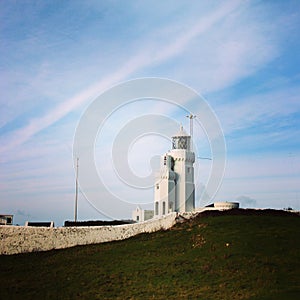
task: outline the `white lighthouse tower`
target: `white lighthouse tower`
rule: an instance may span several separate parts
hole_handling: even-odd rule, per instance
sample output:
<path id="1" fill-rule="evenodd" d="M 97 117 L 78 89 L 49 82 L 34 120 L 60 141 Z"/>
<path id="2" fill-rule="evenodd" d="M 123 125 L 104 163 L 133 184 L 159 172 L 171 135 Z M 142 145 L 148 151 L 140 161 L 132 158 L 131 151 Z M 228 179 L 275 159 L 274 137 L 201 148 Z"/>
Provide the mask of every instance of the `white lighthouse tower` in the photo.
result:
<path id="1" fill-rule="evenodd" d="M 193 165 L 195 161 L 195 155 L 191 148 L 192 146 L 191 136 L 184 131 L 181 125 L 179 132 L 172 137 L 172 150 L 161 157 L 161 166 L 160 171 L 155 180 L 154 205 L 154 213 L 156 217 L 160 217 L 170 212 L 176 211 L 177 212 L 186 212 L 193 211 L 195 207 L 194 169 Z"/>

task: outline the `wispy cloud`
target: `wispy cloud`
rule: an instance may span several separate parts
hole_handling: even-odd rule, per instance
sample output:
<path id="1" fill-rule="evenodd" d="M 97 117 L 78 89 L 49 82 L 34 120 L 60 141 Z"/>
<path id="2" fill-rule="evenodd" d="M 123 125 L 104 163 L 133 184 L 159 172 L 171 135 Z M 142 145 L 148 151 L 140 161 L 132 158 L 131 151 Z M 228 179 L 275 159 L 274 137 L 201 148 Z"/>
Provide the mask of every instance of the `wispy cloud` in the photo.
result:
<path id="1" fill-rule="evenodd" d="M 48 127 L 62 118 L 70 112 L 77 109 L 79 106 L 95 97 L 98 93 L 133 74 L 137 70 L 150 66 L 152 64 L 157 64 L 169 59 L 182 52 L 187 46 L 196 36 L 200 35 L 210 29 L 214 24 L 218 22 L 228 14 L 238 8 L 238 6 L 241 4 L 237 1 L 219 7 L 216 11 L 207 16 L 169 44 L 165 44 L 160 47 L 155 44 L 150 47 L 150 51 L 145 49 L 135 54 L 117 70 L 110 75 L 97 82 L 82 92 L 66 100 L 54 108 L 49 110 L 46 115 L 36 117 L 31 119 L 28 125 L 15 131 L 1 137 L 2 143 L 1 151 L 2 153 L 25 142 L 38 132 Z"/>
<path id="2" fill-rule="evenodd" d="M 215 109 L 221 120 L 224 131 L 228 135 L 236 131 L 248 129 L 254 126 L 268 126 L 274 132 L 281 129 L 281 123 L 286 117 L 291 116 L 293 119 L 293 114 L 300 114 L 300 104 L 299 97 L 300 89 L 297 87 L 287 87 L 275 88 L 270 91 L 258 93 L 254 96 L 248 96 L 237 99 L 231 99 L 231 102 L 219 106 Z M 260 133 L 258 130 L 256 134 Z"/>

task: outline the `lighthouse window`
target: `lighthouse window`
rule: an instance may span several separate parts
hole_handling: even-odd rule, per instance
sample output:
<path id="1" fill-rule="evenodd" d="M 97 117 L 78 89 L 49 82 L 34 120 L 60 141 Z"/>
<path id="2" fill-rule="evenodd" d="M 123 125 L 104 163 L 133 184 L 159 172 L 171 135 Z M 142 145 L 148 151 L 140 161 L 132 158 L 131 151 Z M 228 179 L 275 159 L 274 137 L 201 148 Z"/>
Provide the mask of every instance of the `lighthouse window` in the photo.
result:
<path id="1" fill-rule="evenodd" d="M 155 202 L 155 215 L 158 215 L 158 204 L 159 206 L 158 202 Z"/>
<path id="2" fill-rule="evenodd" d="M 166 204 L 167 203 L 163 202 L 163 213 L 161 214 L 165 215 L 166 211 Z"/>
<path id="3" fill-rule="evenodd" d="M 176 146 L 176 140 L 174 137 L 172 143 L 172 148 L 174 149 L 178 148 Z"/>
<path id="4" fill-rule="evenodd" d="M 181 137 L 178 142 L 178 148 L 181 149 L 186 149 L 187 148 L 187 144 L 186 139 L 185 137 Z"/>
<path id="5" fill-rule="evenodd" d="M 159 185 L 157 183 L 156 188 L 157 189 L 159 189 Z"/>
<path id="6" fill-rule="evenodd" d="M 187 169 L 188 173 L 192 172 L 191 171 L 191 168 L 189 166 Z"/>
<path id="7" fill-rule="evenodd" d="M 188 148 L 188 144 L 187 137 L 174 137 L 172 143 L 173 150 L 174 149 L 186 149 Z"/>

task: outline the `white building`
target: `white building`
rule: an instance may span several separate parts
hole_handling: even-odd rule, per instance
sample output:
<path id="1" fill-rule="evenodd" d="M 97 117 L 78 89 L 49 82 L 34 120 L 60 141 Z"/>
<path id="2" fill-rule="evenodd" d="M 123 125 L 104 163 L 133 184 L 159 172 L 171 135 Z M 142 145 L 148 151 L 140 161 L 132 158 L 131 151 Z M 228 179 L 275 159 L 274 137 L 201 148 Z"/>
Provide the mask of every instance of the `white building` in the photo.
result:
<path id="1" fill-rule="evenodd" d="M 9 215 L 5 214 L 7 215 L 0 215 L 0 225 L 12 225 L 13 223 L 13 215 Z"/>
<path id="2" fill-rule="evenodd" d="M 239 207 L 239 203 L 237 202 L 229 202 L 225 201 L 227 202 L 215 202 L 211 204 L 204 207 L 205 208 L 200 208 L 199 211 L 214 210 L 221 210 L 219 211 L 234 209 L 238 209 Z"/>
<path id="3" fill-rule="evenodd" d="M 140 206 L 136 206 L 138 207 L 132 212 L 132 219 L 136 222 L 143 222 L 152 218 L 153 218 L 154 213 L 153 210 L 143 210 Z"/>
<path id="4" fill-rule="evenodd" d="M 161 166 L 159 174 L 155 177 L 154 206 L 154 213 L 155 217 L 160 217 L 171 212 L 189 212 L 194 210 L 195 206 L 194 166 L 193 165 L 195 161 L 195 155 L 192 150 L 191 137 L 184 131 L 182 126 L 180 126 L 180 131 L 172 137 L 172 150 L 161 156 Z"/>

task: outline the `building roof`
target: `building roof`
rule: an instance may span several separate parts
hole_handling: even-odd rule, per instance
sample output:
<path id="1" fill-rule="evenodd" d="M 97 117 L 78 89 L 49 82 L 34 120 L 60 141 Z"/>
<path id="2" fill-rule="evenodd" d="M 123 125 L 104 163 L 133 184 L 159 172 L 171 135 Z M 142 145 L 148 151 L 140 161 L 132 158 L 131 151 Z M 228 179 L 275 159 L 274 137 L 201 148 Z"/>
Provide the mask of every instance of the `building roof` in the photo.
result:
<path id="1" fill-rule="evenodd" d="M 183 128 L 182 124 L 181 126 L 180 124 L 180 130 L 174 135 L 173 136 L 173 137 L 182 136 L 189 136 Z"/>

